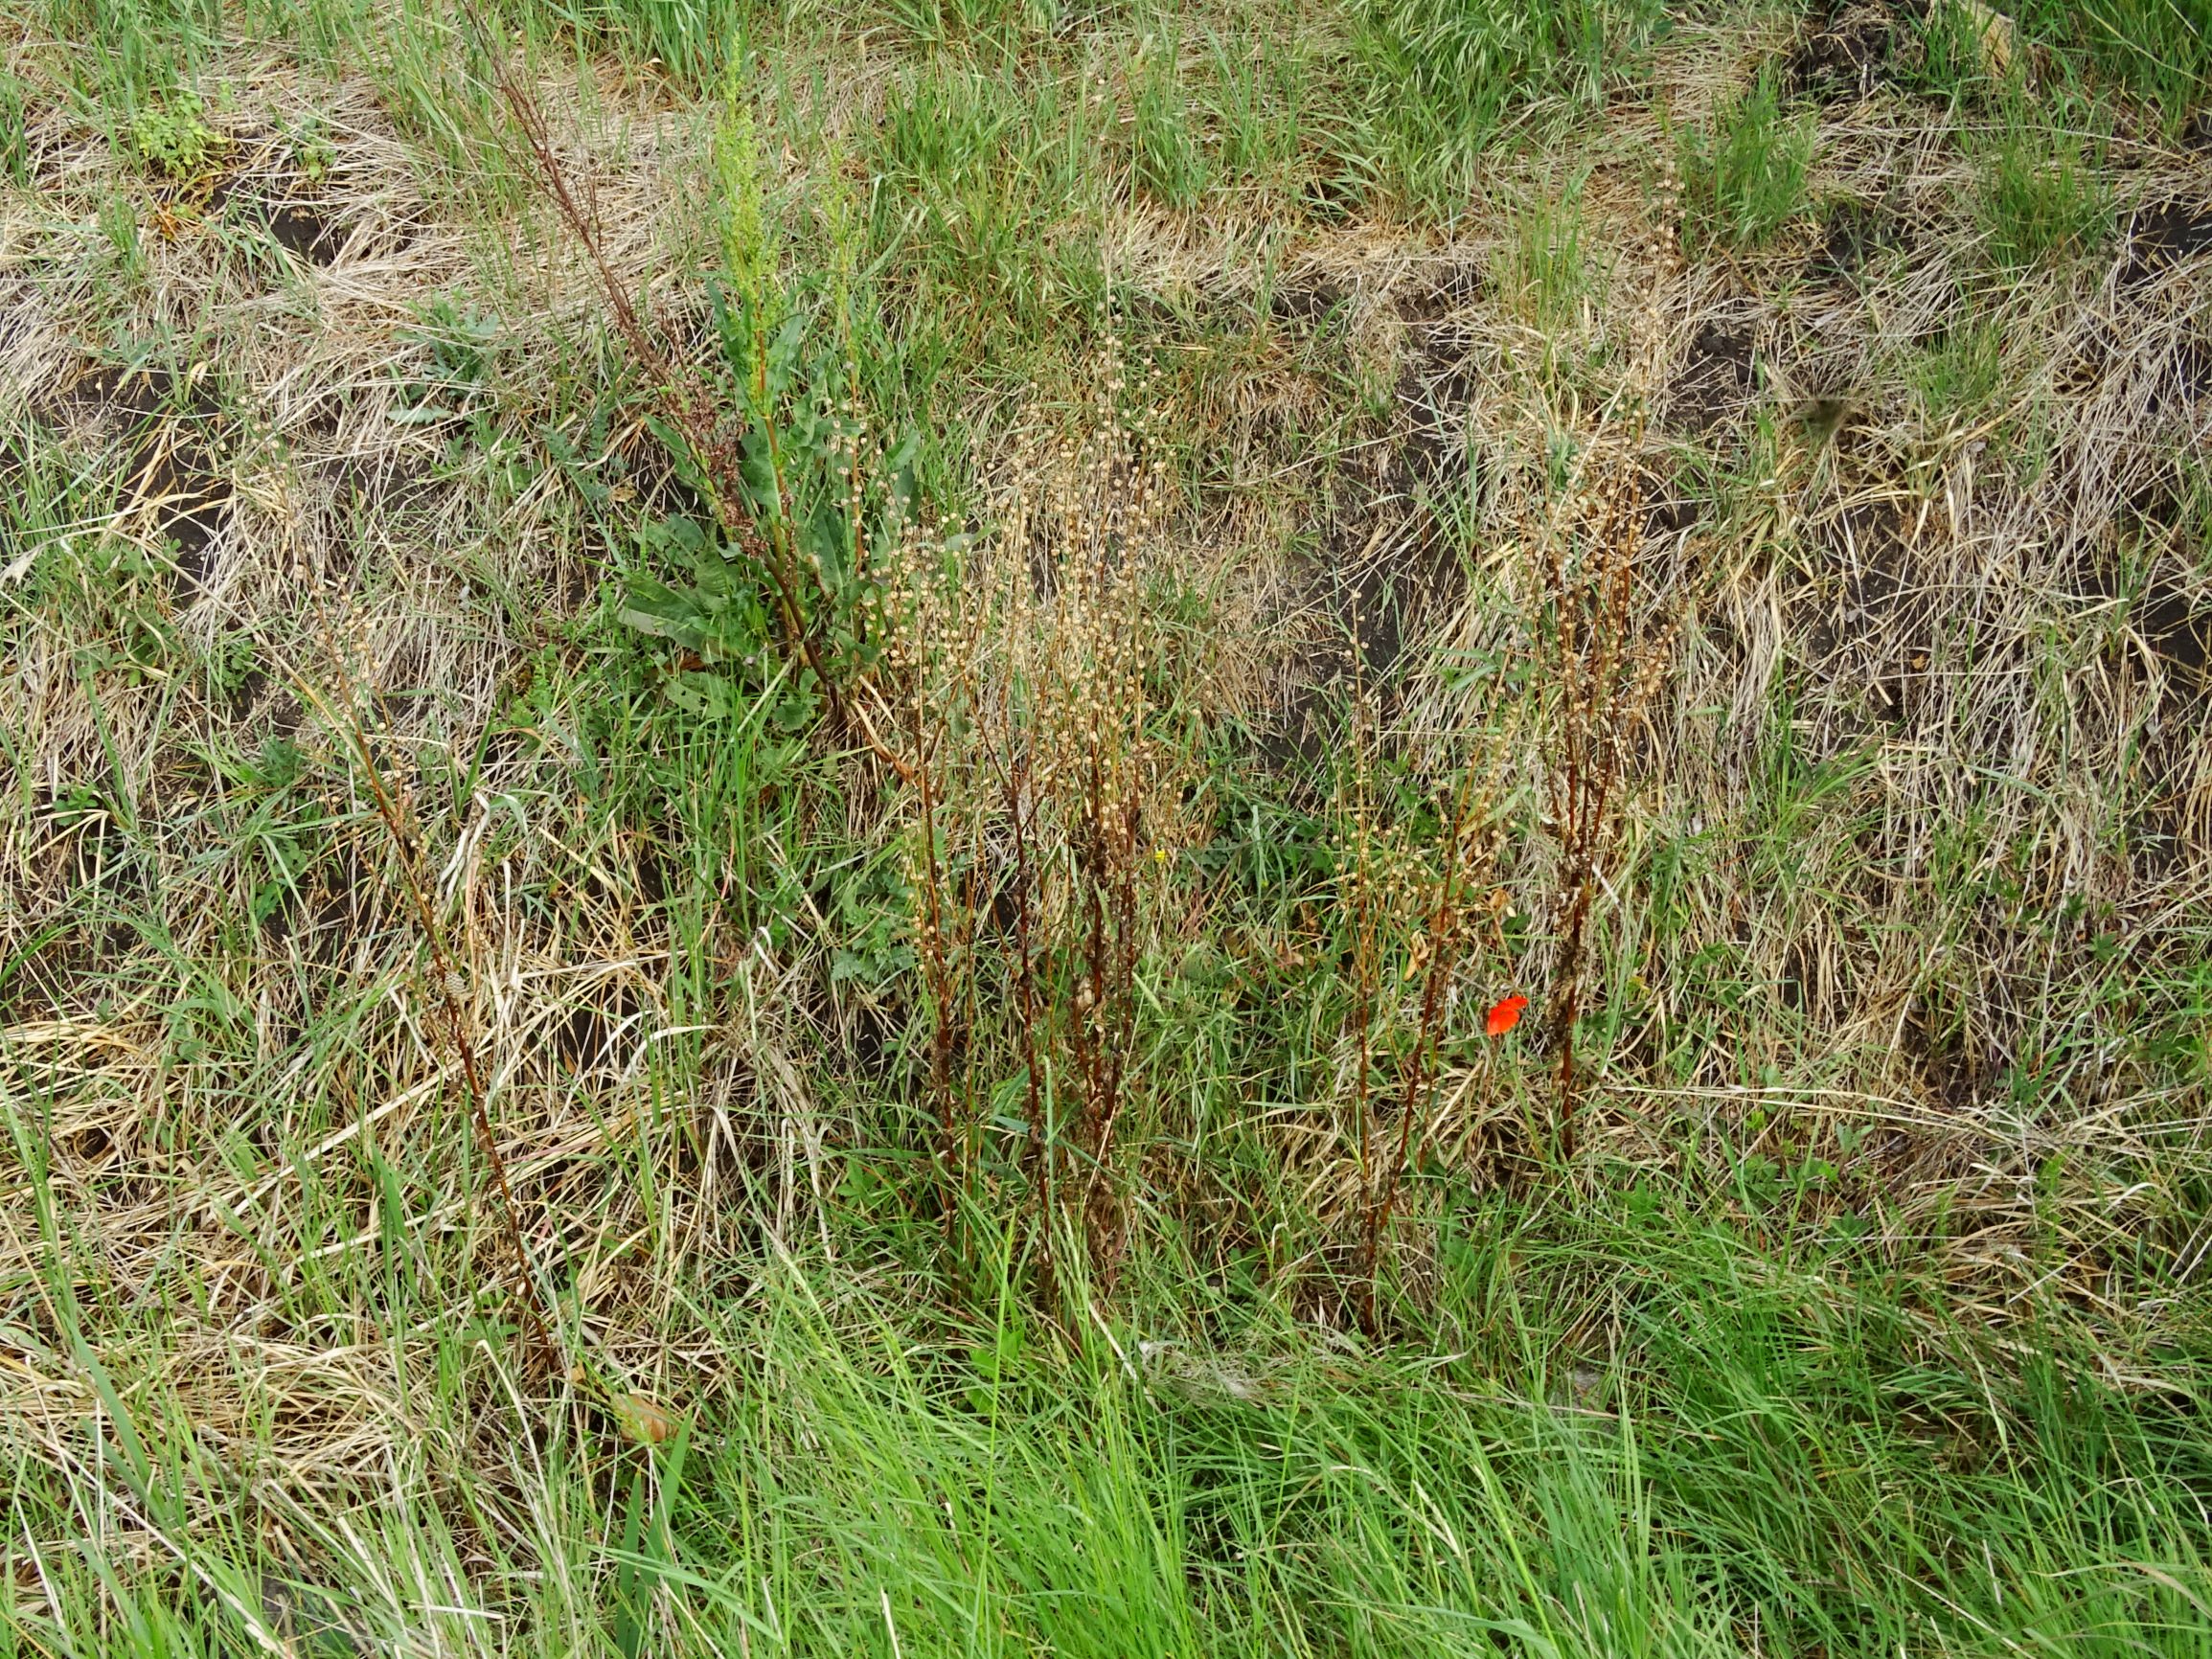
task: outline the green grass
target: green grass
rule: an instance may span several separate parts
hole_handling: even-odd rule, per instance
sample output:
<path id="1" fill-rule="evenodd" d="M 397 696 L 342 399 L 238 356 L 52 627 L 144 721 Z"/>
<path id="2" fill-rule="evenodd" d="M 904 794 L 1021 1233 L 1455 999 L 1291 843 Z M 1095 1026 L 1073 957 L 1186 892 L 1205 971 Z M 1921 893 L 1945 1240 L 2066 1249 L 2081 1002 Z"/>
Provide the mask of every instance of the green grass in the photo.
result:
<path id="1" fill-rule="evenodd" d="M 1357 48 L 1374 103 L 1370 139 L 1384 180 L 1425 215 L 1451 223 L 1465 212 L 1478 155 L 1517 125 L 1564 122 L 1588 114 L 1617 78 L 1630 73 L 1664 13 L 1645 0 L 1545 0 L 1524 5 L 1496 0 L 1370 0 L 1358 10 Z"/>
<path id="2" fill-rule="evenodd" d="M 2047 40 L 2086 61 L 2100 78 L 2138 98 L 2154 111 L 2166 136 L 2174 137 L 2190 118 L 2212 102 L 2212 14 L 2200 0 L 2083 0 L 2082 4 L 2061 5 L 2049 0 L 2037 0 L 2019 9 L 2021 21 L 2036 37 Z"/>
<path id="3" fill-rule="evenodd" d="M 1927 351 L 1916 367 L 1914 378 L 1931 424 L 1940 426 L 1948 422 L 1965 426 L 1986 412 L 2004 385 L 2004 336 L 2001 324 L 1962 320 Z"/>
<path id="4" fill-rule="evenodd" d="M 1531 324 L 1550 342 L 1569 332 L 1579 320 L 1580 309 L 1594 297 L 1582 196 L 1586 180 L 1575 178 L 1555 193 L 1548 193 L 1527 205 L 1496 258 L 1494 277 L 1501 290 L 1516 298 Z"/>
<path id="5" fill-rule="evenodd" d="M 2096 112 L 2085 103 L 2015 93 L 1998 103 L 1996 130 L 1981 144 L 1983 172 L 1976 208 L 1995 263 L 2009 269 L 2095 251 L 2109 238 L 2113 227 L 2114 200 Z"/>
<path id="6" fill-rule="evenodd" d="M 102 3 L 14 8 L 0 113 L 0 1653 L 1544 1655 L 2212 1653 L 2204 1127 L 2212 1085 L 2202 643 L 2212 637 L 2201 261 L 2107 264 L 2127 204 L 2195 201 L 2185 134 L 2205 73 L 2191 0 L 2019 7 L 2021 60 L 2000 73 L 1949 8 L 1905 30 L 1865 104 L 1796 98 L 1789 9 L 1436 0 L 1141 5 L 633 3 L 450 8 Z M 1560 1087 L 1562 733 L 1582 718 L 1621 764 L 1587 922 L 1571 1137 Z M 640 354 L 530 156 L 499 71 L 533 97 L 650 350 Z M 1575 657 L 1559 625 L 1625 545 L 1628 636 Z M 538 1365 L 476 1110 L 479 1091 L 559 1360 Z M 780 644 L 768 558 L 801 558 L 824 662 Z M 1129 875 L 1127 1005 L 1088 942 Z M 1423 1106 L 1372 1265 L 1362 1239 L 1412 1095 Z M 1441 869 L 1463 881 L 1433 1017 L 1425 1005 Z M 1133 793 L 1090 819 L 1073 756 L 1099 754 Z M 1068 468 L 1106 426 L 1158 470 Z M 1864 247 L 1831 250 L 1808 209 L 1852 201 Z M 1083 1118 L 1104 1062 L 1128 1064 L 1110 1132 Z M 953 944 L 934 960 L 924 907 L 934 866 Z M 1613 713 L 1574 703 L 1578 674 L 1623 686 Z"/>
<path id="7" fill-rule="evenodd" d="M 2159 1579 L 2201 1571 L 2187 1453 L 2099 1385 L 2045 1374 L 1995 1399 L 1956 1362 L 1918 1357 L 1896 1308 L 1859 1300 L 1807 1323 L 1790 1287 L 1743 1277 L 1742 1245 L 1693 1233 L 1670 1251 L 1652 1231 L 1626 1287 L 1631 1304 L 1615 1363 L 1543 1365 L 1559 1329 L 1504 1318 L 1482 1357 L 1394 1375 L 1389 1364 L 1175 1349 L 1153 1387 L 1135 1386 L 1099 1335 L 1069 1364 L 994 1362 L 981 1373 L 958 1353 L 914 1353 L 891 1336 L 828 1339 L 811 1317 L 782 1315 L 763 1346 L 762 1406 L 692 1478 L 731 1504 L 676 1505 L 670 1534 L 702 1577 L 759 1588 L 722 1612 L 764 1637 L 777 1606 L 809 1609 L 810 1624 L 785 1626 L 796 1649 L 891 1650 L 946 1653 L 1039 1646 L 1070 1653 L 1457 1652 L 1489 1636 L 1539 1653 L 1733 1653 L 1746 1629 L 1788 1648 L 1881 1652 L 1903 1641 L 1947 1651 L 2187 1649 L 2197 1611 Z M 1511 1216 L 1476 1216 L 1461 1261 L 1472 1280 L 1497 1269 L 1483 1252 Z M 796 1480 L 768 1448 L 802 1436 L 822 1447 L 813 1476 Z M 1543 1261 L 1522 1306 L 1550 1281 L 1599 1265 L 1574 1252 Z M 979 1352 L 1006 1352 L 987 1329 Z"/>
<path id="8" fill-rule="evenodd" d="M 1788 111 L 1772 78 L 1762 76 L 1747 92 L 1731 100 L 1714 115 L 1709 129 L 1685 135 L 1681 168 L 1690 203 L 1712 241 L 1737 247 L 1757 245 L 1774 236 L 1803 212 L 1814 143 L 1814 129 L 1809 118 Z"/>
<path id="9" fill-rule="evenodd" d="M 80 1551 L 50 1547 L 36 1560 L 49 1594 L 15 1628 L 34 1650 L 213 1651 L 304 1605 L 376 1643 L 429 1637 L 474 1648 L 487 1614 L 528 1622 L 530 1651 L 852 1653 L 1455 1653 L 1494 1639 L 1520 1652 L 1735 1654 L 1752 1633 L 1780 1650 L 2107 1653 L 2203 1651 L 2202 1445 L 2181 1404 L 2116 1393 L 2090 1355 L 2057 1347 L 2013 1378 L 1913 1304 L 1937 1287 L 1858 1278 L 1848 1251 L 1796 1266 L 1639 1191 L 1570 1229 L 1494 1202 L 1455 1216 L 1445 1248 L 1471 1320 L 1437 1360 L 1329 1351 L 1287 1325 L 1154 1326 L 1170 1335 L 1145 1352 L 1139 1325 L 1088 1327 L 1071 1347 L 1000 1290 L 967 1324 L 922 1329 L 843 1311 L 838 1279 L 764 1263 L 763 1290 L 714 1323 L 732 1404 L 651 1455 L 601 1448 L 585 1413 L 495 1472 L 512 1501 L 436 1440 L 400 1451 L 388 1476 L 406 1494 L 456 1480 L 464 1506 L 524 1504 L 523 1535 L 465 1538 L 427 1505 L 291 1522 L 319 1561 L 312 1579 L 276 1569 L 247 1533 L 194 1515 L 243 1467 L 283 1464 L 283 1431 L 265 1423 L 219 1460 L 194 1433 L 186 1402 L 162 1384 L 159 1330 L 99 1391 L 112 1483 L 194 1542 L 190 1581 L 172 1565 L 130 1592 Z M 429 1349 L 392 1352 L 404 1396 L 460 1429 L 505 1409 L 492 1361 L 462 1329 Z M 519 1551 L 537 1563 L 491 1606 L 469 1593 L 423 1624 L 406 1584 L 448 1578 L 488 1586 L 520 1566 Z M 13 1502 L 35 1528 L 68 1501 L 48 1478 L 20 1470 Z M 371 1277 L 406 1271 L 389 1248 Z M 1575 1316 L 1608 1307 L 1601 1336 Z"/>

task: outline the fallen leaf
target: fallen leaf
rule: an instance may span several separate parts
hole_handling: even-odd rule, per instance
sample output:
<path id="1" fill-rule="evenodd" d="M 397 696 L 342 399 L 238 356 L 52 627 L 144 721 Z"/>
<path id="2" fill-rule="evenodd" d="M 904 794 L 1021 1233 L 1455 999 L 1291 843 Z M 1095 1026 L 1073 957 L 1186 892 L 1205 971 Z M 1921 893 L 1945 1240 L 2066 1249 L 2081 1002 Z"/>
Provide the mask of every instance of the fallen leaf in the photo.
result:
<path id="1" fill-rule="evenodd" d="M 633 1392 L 618 1398 L 613 1407 L 618 1424 L 626 1438 L 642 1444 L 659 1444 L 673 1437 L 680 1421 L 673 1412 L 649 1395 Z"/>
<path id="2" fill-rule="evenodd" d="M 2015 28 L 2011 18 L 1977 0 L 1956 0 L 1958 9 L 1976 33 L 1976 44 L 1991 72 L 2001 75 L 2010 69 L 2015 54 Z"/>

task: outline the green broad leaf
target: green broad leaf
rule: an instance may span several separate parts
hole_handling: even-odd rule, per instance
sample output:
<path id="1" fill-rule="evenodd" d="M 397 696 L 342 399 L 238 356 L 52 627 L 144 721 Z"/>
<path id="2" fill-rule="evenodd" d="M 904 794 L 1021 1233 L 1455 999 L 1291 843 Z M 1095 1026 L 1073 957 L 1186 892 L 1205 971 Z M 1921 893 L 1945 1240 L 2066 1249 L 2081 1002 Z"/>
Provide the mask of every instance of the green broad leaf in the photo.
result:
<path id="1" fill-rule="evenodd" d="M 695 670 L 673 675 L 665 684 L 665 693 L 673 704 L 688 713 L 706 718 L 732 719 L 744 714 L 751 704 L 744 687 L 723 675 Z"/>
<path id="2" fill-rule="evenodd" d="M 806 331 L 806 318 L 803 313 L 795 312 L 783 322 L 770 342 L 767 352 L 768 377 L 771 396 L 779 398 L 787 388 L 798 367 Z"/>
<path id="3" fill-rule="evenodd" d="M 677 477 L 686 487 L 704 499 L 714 500 L 715 492 L 697 466 L 689 442 L 679 432 L 656 416 L 649 413 L 644 418 L 644 422 L 667 455 Z"/>
<path id="4" fill-rule="evenodd" d="M 782 504 L 770 448 L 764 436 L 757 429 L 747 434 L 741 450 L 740 473 L 753 515 L 764 524 L 773 525 L 782 519 Z"/>
<path id="5" fill-rule="evenodd" d="M 623 624 L 638 631 L 675 642 L 704 653 L 712 640 L 711 616 L 693 596 L 646 578 L 633 578 L 619 615 Z"/>
<path id="6" fill-rule="evenodd" d="M 846 539 L 844 514 L 833 503 L 824 502 L 813 512 L 801 535 L 801 548 L 804 555 L 818 563 L 825 585 L 833 593 L 841 588 L 847 580 Z"/>

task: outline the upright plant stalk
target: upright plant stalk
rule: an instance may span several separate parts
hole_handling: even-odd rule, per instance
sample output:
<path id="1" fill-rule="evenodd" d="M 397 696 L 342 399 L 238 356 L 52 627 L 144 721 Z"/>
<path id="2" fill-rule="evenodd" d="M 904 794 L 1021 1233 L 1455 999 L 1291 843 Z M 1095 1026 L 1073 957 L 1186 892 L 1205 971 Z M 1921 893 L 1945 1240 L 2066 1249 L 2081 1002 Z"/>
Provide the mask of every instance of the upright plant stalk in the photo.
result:
<path id="1" fill-rule="evenodd" d="M 1007 736 L 1009 750 L 997 767 L 1001 803 L 1011 828 L 1015 857 L 1012 892 L 1016 950 L 1015 978 L 1019 1047 L 1023 1062 L 1026 1116 L 1030 1127 L 1028 1156 L 1038 1205 L 1040 1267 L 1048 1288 L 1053 1276 L 1053 1169 L 1043 1112 L 1042 1056 L 1038 1041 L 1038 1021 L 1042 1016 L 1033 936 L 1036 896 L 1032 845 L 1035 807 L 1027 752 L 1015 752 L 1012 731 Z"/>
<path id="2" fill-rule="evenodd" d="M 937 1144 L 934 1161 L 948 1261 L 957 1249 L 960 1198 L 965 1185 L 961 1144 L 950 1070 L 956 994 L 950 964 L 945 885 L 938 851 L 938 794 L 931 762 L 933 744 L 924 725 L 922 699 L 918 693 L 913 704 L 914 762 L 911 771 L 922 817 L 924 897 L 921 952 L 933 1011 L 930 1049 L 929 1089 L 936 1115 Z"/>
<path id="3" fill-rule="evenodd" d="M 1392 873 L 1384 867 L 1377 837 L 1371 770 L 1374 724 L 1366 672 L 1360 615 L 1356 598 L 1348 617 L 1353 674 L 1352 703 L 1348 713 L 1352 751 L 1352 837 L 1349 899 L 1353 918 L 1354 1022 L 1356 1029 L 1353 1087 L 1354 1126 L 1361 1204 L 1360 1238 L 1352 1268 L 1361 1325 L 1373 1335 L 1380 1326 L 1376 1278 L 1384 1179 L 1374 1095 L 1376 1024 L 1381 1009 L 1384 923 L 1393 897 Z"/>
<path id="4" fill-rule="evenodd" d="M 289 673 L 297 692 L 343 735 L 368 783 L 373 804 L 398 856 L 402 882 L 430 959 L 430 992 L 444 1017 L 446 1036 L 461 1068 L 474 1139 L 490 1173 L 517 1279 L 512 1296 L 520 1308 L 541 1366 L 548 1375 L 559 1375 L 559 1354 L 547 1310 L 532 1268 L 508 1171 L 490 1115 L 489 1096 L 463 994 L 467 983 L 454 959 L 421 865 L 422 850 L 404 801 L 385 779 L 359 721 L 348 710 L 340 716 L 303 674 Z M 315 609 L 327 654 L 343 677 L 343 660 L 328 619 L 318 602 Z"/>
<path id="5" fill-rule="evenodd" d="M 1088 784 L 1083 862 L 1087 863 L 1085 898 L 1088 1012 L 1078 1010 L 1087 1053 L 1088 1095 L 1084 1130 L 1093 1166 L 1084 1192 L 1084 1210 L 1096 1253 L 1110 1257 L 1110 1216 L 1100 1208 L 1114 1134 L 1127 1102 L 1127 1060 L 1133 1038 L 1137 919 L 1135 873 L 1140 810 L 1132 780 L 1117 813 L 1099 758 L 1094 753 Z"/>
<path id="6" fill-rule="evenodd" d="M 582 201 L 556 147 L 544 109 L 502 58 L 497 88 L 524 139 L 537 182 L 571 235 L 583 250 L 616 332 L 652 382 L 659 416 L 690 461 L 717 523 L 764 580 L 779 640 L 810 670 L 826 702 L 832 730 L 841 739 L 855 736 L 904 777 L 904 764 L 882 740 L 850 682 L 857 677 L 835 663 L 821 622 L 830 602 L 818 580 L 810 581 L 796 554 L 780 427 L 766 377 L 767 332 L 762 307 L 764 289 L 750 295 L 754 360 L 747 377 L 750 408 L 734 433 L 719 399 L 699 371 L 675 364 L 657 342 L 611 267 L 594 212 Z M 748 513 L 740 449 L 746 425 L 760 433 L 768 449 L 774 496 L 765 535 Z"/>
<path id="7" fill-rule="evenodd" d="M 1557 904 L 1561 950 L 1548 1020 L 1558 1042 L 1559 1149 L 1570 1159 L 1575 1151 L 1580 1077 L 1575 1047 L 1591 909 L 1601 860 L 1608 850 L 1629 727 L 1651 694 L 1662 655 L 1655 644 L 1638 660 L 1629 648 L 1642 475 L 1633 458 L 1642 450 L 1648 403 L 1655 394 L 1667 337 L 1662 326 L 1666 282 L 1650 284 L 1638 321 L 1639 341 L 1627 393 L 1636 400 L 1624 449 L 1601 487 L 1591 537 L 1597 567 L 1585 580 L 1570 580 L 1562 563 L 1557 531 L 1545 537 L 1545 599 L 1554 613 L 1553 666 L 1561 695 L 1559 738 L 1547 770 L 1553 818 L 1561 838 L 1561 873 Z M 1681 188 L 1671 149 L 1661 149 L 1651 248 L 1665 278 L 1678 269 Z M 1585 642 L 1581 626 L 1585 609 L 1596 640 Z"/>
<path id="8" fill-rule="evenodd" d="M 1629 643 L 1636 533 L 1634 499 L 1637 471 L 1624 460 L 1602 486 L 1589 541 L 1590 569 L 1569 575 L 1556 534 L 1550 537 L 1544 568 L 1547 604 L 1554 614 L 1552 665 L 1561 701 L 1558 735 L 1547 770 L 1552 816 L 1562 841 L 1557 908 L 1560 952 L 1548 1019 L 1558 1047 L 1559 1132 L 1562 1155 L 1573 1156 L 1581 1079 L 1575 1045 L 1586 955 L 1588 923 L 1601 860 L 1611 840 L 1614 801 L 1625 758 L 1628 726 L 1642 699 Z"/>
<path id="9" fill-rule="evenodd" d="M 400 853 L 401 866 L 432 959 L 433 981 L 446 1019 L 449 1037 L 461 1064 L 475 1137 L 492 1178 L 517 1274 L 516 1297 L 527 1318 L 540 1361 L 549 1373 L 557 1373 L 559 1355 L 552 1337 L 548 1316 L 534 1278 L 506 1164 L 490 1121 L 488 1097 L 466 1008 L 458 992 L 464 981 L 451 959 L 427 893 L 413 866 L 419 852 L 384 786 L 377 778 L 364 743 L 357 749 L 388 830 Z"/>
<path id="10" fill-rule="evenodd" d="M 1371 1334 L 1379 1333 L 1378 1286 L 1380 1244 L 1389 1228 L 1404 1170 L 1416 1148 L 1413 1136 L 1416 1120 L 1426 1121 L 1438 1066 L 1446 989 L 1459 965 L 1462 931 L 1459 915 L 1460 852 L 1468 820 L 1474 769 L 1471 762 L 1464 764 L 1445 841 L 1443 868 L 1418 946 L 1425 951 L 1420 1020 L 1414 1046 L 1401 1065 L 1398 1092 L 1401 1121 L 1394 1155 L 1383 1170 L 1380 1190 L 1368 1206 L 1360 1273 L 1366 1325 Z"/>

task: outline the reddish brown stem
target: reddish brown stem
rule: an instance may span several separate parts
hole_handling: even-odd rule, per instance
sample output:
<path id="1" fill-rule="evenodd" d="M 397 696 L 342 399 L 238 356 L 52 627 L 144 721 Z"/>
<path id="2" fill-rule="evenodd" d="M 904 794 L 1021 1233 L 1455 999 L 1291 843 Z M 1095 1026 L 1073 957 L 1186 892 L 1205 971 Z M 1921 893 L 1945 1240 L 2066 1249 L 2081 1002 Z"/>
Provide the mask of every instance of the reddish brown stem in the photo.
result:
<path id="1" fill-rule="evenodd" d="M 404 807 L 384 779 L 363 730 L 351 716 L 332 720 L 353 750 L 369 786 L 374 805 L 398 855 L 402 880 L 431 958 L 432 980 L 450 1041 L 461 1065 L 474 1137 L 491 1175 L 517 1276 L 514 1293 L 543 1368 L 551 1375 L 558 1370 L 558 1355 L 544 1304 L 533 1274 L 508 1171 L 490 1118 L 488 1095 L 465 1007 L 456 989 L 461 977 L 447 949 L 426 882 L 418 867 L 421 850 Z M 304 680 L 297 682 L 305 699 L 332 713 Z M 325 619 L 326 647 L 337 661 L 336 648 Z"/>

